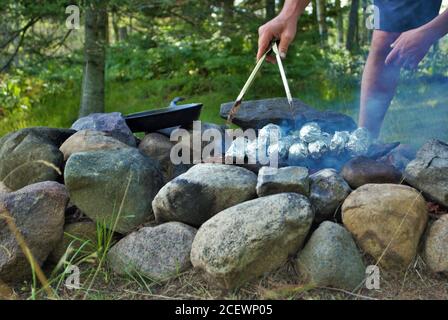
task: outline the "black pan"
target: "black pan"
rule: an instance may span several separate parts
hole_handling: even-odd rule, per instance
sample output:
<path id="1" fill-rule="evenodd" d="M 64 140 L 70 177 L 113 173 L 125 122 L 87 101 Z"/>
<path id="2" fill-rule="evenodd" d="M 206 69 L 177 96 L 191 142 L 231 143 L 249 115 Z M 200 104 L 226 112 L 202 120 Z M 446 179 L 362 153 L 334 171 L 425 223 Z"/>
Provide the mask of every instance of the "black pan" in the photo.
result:
<path id="1" fill-rule="evenodd" d="M 191 125 L 193 121 L 199 119 L 200 114 L 203 104 L 199 103 L 192 103 L 194 104 L 177 105 L 162 109 L 153 110 L 130 114 L 125 117 L 126 122 L 132 132 L 151 132 L 166 128 L 178 126 L 187 126 Z"/>

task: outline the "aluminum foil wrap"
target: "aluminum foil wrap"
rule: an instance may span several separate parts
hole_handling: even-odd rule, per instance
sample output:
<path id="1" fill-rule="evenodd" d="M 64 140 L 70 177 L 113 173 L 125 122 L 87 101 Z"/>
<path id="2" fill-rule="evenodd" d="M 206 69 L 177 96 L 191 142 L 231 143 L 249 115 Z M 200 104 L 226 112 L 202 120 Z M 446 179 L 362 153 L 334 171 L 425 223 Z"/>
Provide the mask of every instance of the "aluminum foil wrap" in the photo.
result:
<path id="1" fill-rule="evenodd" d="M 300 130 L 294 130 L 289 132 L 290 136 L 300 139 Z"/>
<path id="2" fill-rule="evenodd" d="M 232 143 L 228 149 L 225 154 L 225 157 L 234 157 L 237 159 L 244 159 L 245 156 L 247 152 L 247 148 L 249 144 L 249 140 L 245 137 L 237 137 Z"/>
<path id="3" fill-rule="evenodd" d="M 357 129 L 351 133 L 348 141 L 346 145 L 346 149 L 353 155 L 356 156 L 361 155 L 365 155 L 368 151 L 371 144 L 371 139 L 370 134 L 367 129 L 363 128 L 359 128 Z"/>
<path id="4" fill-rule="evenodd" d="M 268 146 L 272 144 L 278 143 L 278 142 L 282 137 L 282 129 L 277 125 L 270 123 L 259 130 L 258 134 L 258 138 L 261 143 L 266 145 Z M 270 139 L 274 137 L 278 138 L 273 141 Z"/>
<path id="5" fill-rule="evenodd" d="M 292 144 L 293 140 L 292 137 L 290 138 L 287 136 L 276 144 L 270 145 L 268 149 L 268 153 L 269 157 L 272 157 L 276 152 L 278 155 L 278 159 L 281 160 L 286 160 L 288 157 L 289 149 Z"/>
<path id="6" fill-rule="evenodd" d="M 249 163 L 255 163 L 257 162 L 259 158 L 258 153 L 258 139 L 254 139 L 254 140 L 248 142 L 248 144 L 246 148 L 246 155 L 248 158 Z"/>
<path id="7" fill-rule="evenodd" d="M 289 148 L 288 161 L 289 163 L 294 164 L 295 162 L 299 162 L 307 159 L 308 155 L 309 155 L 308 148 L 307 144 L 303 142 L 296 142 Z"/>
<path id="8" fill-rule="evenodd" d="M 347 131 L 336 131 L 331 139 L 329 147 L 330 151 L 337 153 L 342 153 L 345 149 L 345 148 L 351 134 Z"/>
<path id="9" fill-rule="evenodd" d="M 329 139 L 325 137 L 322 138 L 309 144 L 308 143 L 308 147 L 309 155 L 314 159 L 318 159 L 322 157 L 329 149 Z"/>
<path id="10" fill-rule="evenodd" d="M 299 133 L 300 139 L 307 143 L 310 143 L 316 141 L 320 139 L 322 134 L 320 126 L 315 122 L 311 122 L 306 124 L 301 128 Z"/>

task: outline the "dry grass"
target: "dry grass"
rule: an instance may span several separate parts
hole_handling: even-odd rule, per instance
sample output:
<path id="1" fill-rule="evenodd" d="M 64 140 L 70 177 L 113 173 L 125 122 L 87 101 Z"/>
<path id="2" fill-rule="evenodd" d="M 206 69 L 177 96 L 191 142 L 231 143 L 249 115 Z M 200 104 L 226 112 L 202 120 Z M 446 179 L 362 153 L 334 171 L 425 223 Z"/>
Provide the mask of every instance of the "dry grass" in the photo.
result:
<path id="1" fill-rule="evenodd" d="M 110 273 L 107 269 L 103 268 L 99 272 L 94 285 L 90 287 L 90 282 L 82 283 L 80 290 L 71 290 L 62 285 L 57 292 L 59 299 L 73 300 L 85 298 L 91 300 L 156 300 L 173 299 L 177 300 L 240 299 L 258 300 L 263 299 L 298 300 L 362 300 L 383 299 L 387 300 L 400 299 L 408 300 L 421 299 L 427 299 L 448 300 L 448 277 L 444 275 L 436 275 L 429 272 L 421 258 L 417 257 L 414 263 L 409 266 L 406 270 L 398 272 L 389 272 L 381 270 L 380 290 L 370 290 L 363 288 L 355 292 L 350 292 L 335 288 L 324 288 L 314 287 L 301 281 L 291 264 L 287 264 L 282 268 L 260 279 L 250 282 L 240 289 L 232 291 L 224 291 L 215 287 L 204 278 L 203 274 L 193 270 L 188 271 L 162 283 L 158 283 L 147 280 L 116 276 Z M 13 289 L 0 286 L 0 292 L 8 292 L 8 298 L 29 299 L 30 295 L 30 284 L 25 283 L 21 286 Z M 90 266 L 84 266 L 81 279 L 88 278 L 87 274 L 98 271 Z M 46 299 L 45 293 L 41 292 L 37 298 Z M 372 263 L 369 258 L 366 258 L 366 263 Z"/>

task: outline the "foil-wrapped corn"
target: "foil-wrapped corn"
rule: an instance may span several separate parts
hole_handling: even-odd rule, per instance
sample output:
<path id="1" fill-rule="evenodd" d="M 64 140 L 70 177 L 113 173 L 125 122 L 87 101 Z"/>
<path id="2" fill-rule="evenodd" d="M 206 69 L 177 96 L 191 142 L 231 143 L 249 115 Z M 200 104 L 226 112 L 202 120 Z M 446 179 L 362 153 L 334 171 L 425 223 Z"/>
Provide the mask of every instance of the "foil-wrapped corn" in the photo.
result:
<path id="1" fill-rule="evenodd" d="M 353 155 L 356 156 L 361 155 L 365 155 L 368 151 L 371 144 L 371 139 L 370 134 L 367 129 L 361 127 L 352 132 L 346 145 L 346 149 Z"/>
<path id="2" fill-rule="evenodd" d="M 255 163 L 259 160 L 258 149 L 258 139 L 254 139 L 254 140 L 248 142 L 248 144 L 246 148 L 246 154 L 249 163 Z"/>
<path id="3" fill-rule="evenodd" d="M 249 140 L 245 137 L 238 137 L 233 141 L 228 149 L 225 154 L 225 157 L 233 157 L 239 160 L 244 160 L 245 156 L 247 152 L 247 148 L 249 144 Z"/>
<path id="4" fill-rule="evenodd" d="M 288 162 L 291 164 L 305 160 L 308 156 L 309 155 L 308 148 L 307 144 L 303 142 L 295 142 L 289 149 L 288 158 Z"/>
<path id="5" fill-rule="evenodd" d="M 318 159 L 322 157 L 328 150 L 329 146 L 329 138 L 325 138 L 309 143 L 308 146 L 309 155 L 314 159 Z"/>
<path id="6" fill-rule="evenodd" d="M 336 131 L 331 139 L 329 147 L 330 151 L 334 152 L 339 154 L 340 153 L 344 151 L 346 144 L 349 140 L 350 134 L 348 131 Z"/>
<path id="7" fill-rule="evenodd" d="M 306 124 L 301 128 L 299 133 L 300 139 L 307 143 L 310 143 L 319 140 L 321 137 L 321 130 L 320 126 L 316 123 L 315 122 L 311 122 Z"/>
<path id="8" fill-rule="evenodd" d="M 260 141 L 268 146 L 271 144 L 274 144 L 278 142 L 282 137 L 282 129 L 277 125 L 270 123 L 259 130 L 258 134 L 258 138 Z"/>
<path id="9" fill-rule="evenodd" d="M 287 142 L 289 141 L 285 141 L 281 140 L 283 141 L 279 141 L 279 143 L 275 144 L 269 146 L 268 150 L 268 154 L 270 158 L 274 156 L 276 152 L 277 155 L 278 153 L 278 159 L 282 160 L 286 160 L 288 156 L 289 150 L 291 144 Z"/>

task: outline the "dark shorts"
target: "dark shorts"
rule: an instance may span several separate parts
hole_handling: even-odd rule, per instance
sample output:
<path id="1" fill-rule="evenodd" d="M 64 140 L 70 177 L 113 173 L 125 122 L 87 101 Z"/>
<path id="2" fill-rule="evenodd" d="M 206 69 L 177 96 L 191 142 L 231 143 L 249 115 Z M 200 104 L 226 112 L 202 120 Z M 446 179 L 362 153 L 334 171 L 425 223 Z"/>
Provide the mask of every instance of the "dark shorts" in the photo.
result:
<path id="1" fill-rule="evenodd" d="M 442 0 L 374 0 L 374 5 L 378 8 L 379 23 L 376 23 L 376 29 L 391 32 L 404 32 L 421 26 L 427 23 L 436 17 L 439 13 L 441 6 Z"/>

